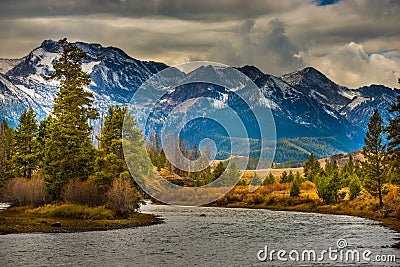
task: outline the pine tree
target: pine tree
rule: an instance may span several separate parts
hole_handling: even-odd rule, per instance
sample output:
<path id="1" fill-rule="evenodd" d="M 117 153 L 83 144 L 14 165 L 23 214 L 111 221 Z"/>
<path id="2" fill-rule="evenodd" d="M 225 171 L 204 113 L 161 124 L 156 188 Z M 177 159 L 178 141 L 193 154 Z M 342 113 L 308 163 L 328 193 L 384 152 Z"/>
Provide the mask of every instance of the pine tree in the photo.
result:
<path id="1" fill-rule="evenodd" d="M 338 198 L 338 192 L 340 188 L 340 182 L 339 173 L 337 172 L 333 172 L 328 175 L 324 174 L 320 174 L 316 177 L 315 178 L 318 196 L 323 199 L 326 204 L 330 204 L 336 202 Z"/>
<path id="2" fill-rule="evenodd" d="M 360 193 L 362 189 L 361 187 L 361 183 L 359 179 L 355 173 L 354 173 L 350 176 L 349 189 L 349 196 L 351 200 L 355 199 Z"/>
<path id="3" fill-rule="evenodd" d="M 270 174 L 264 179 L 263 184 L 263 185 L 267 185 L 272 184 L 275 182 L 275 179 L 272 173 L 268 173 Z"/>
<path id="4" fill-rule="evenodd" d="M 52 116 L 49 116 L 41 120 L 38 129 L 38 134 L 37 139 L 39 148 L 38 159 L 39 168 L 43 168 L 44 161 L 46 150 L 46 143 L 50 136 L 50 126 L 53 120 Z"/>
<path id="5" fill-rule="evenodd" d="M 304 164 L 303 166 L 304 170 L 304 177 L 310 181 L 314 181 L 316 177 L 321 171 L 320 163 L 315 159 L 315 155 L 313 154 L 311 154 L 309 158 Z"/>
<path id="6" fill-rule="evenodd" d="M 25 178 L 31 178 L 33 172 L 38 166 L 38 158 L 39 150 L 37 138 L 38 134 L 38 127 L 35 113 L 31 107 L 30 109 L 26 110 L 22 114 L 19 119 L 19 124 L 16 129 L 15 136 L 15 151 L 12 159 L 13 167 L 16 176 L 21 176 Z"/>
<path id="7" fill-rule="evenodd" d="M 254 174 L 250 184 L 252 186 L 257 186 L 262 184 L 261 178 L 257 175 L 257 172 L 254 172 Z"/>
<path id="8" fill-rule="evenodd" d="M 5 181 L 12 175 L 10 175 L 11 167 L 11 163 L 10 163 L 13 152 L 14 138 L 14 130 L 8 126 L 7 120 L 3 120 L 0 126 L 0 187 L 4 185 Z"/>
<path id="9" fill-rule="evenodd" d="M 280 183 L 287 183 L 288 181 L 288 173 L 285 171 L 283 171 L 280 177 Z"/>
<path id="10" fill-rule="evenodd" d="M 112 184 L 115 179 L 120 178 L 121 174 L 129 172 L 125 161 L 122 144 L 123 140 L 122 132 L 125 115 L 127 114 L 127 108 L 122 108 L 117 105 L 116 107 L 110 107 L 108 111 L 108 116 L 106 116 L 102 129 L 101 136 L 97 137 L 99 141 L 99 152 L 95 164 L 95 180 L 101 193 L 105 193 Z"/>
<path id="11" fill-rule="evenodd" d="M 293 172 L 291 171 L 290 170 L 287 178 L 287 182 L 293 182 L 295 177 L 294 176 Z"/>
<path id="12" fill-rule="evenodd" d="M 292 186 L 290 192 L 290 197 L 298 197 L 300 194 L 300 180 L 298 179 L 294 179 L 292 183 Z"/>
<path id="13" fill-rule="evenodd" d="M 390 163 L 393 172 L 392 176 L 396 178 L 398 183 L 400 182 L 400 125 L 400 94 L 397 98 L 397 103 L 394 103 L 389 111 L 394 114 L 394 118 L 390 120 L 389 124 L 386 130 L 388 134 L 387 136 L 388 144 L 388 151 Z M 400 84 L 400 78 L 399 81 Z"/>
<path id="14" fill-rule="evenodd" d="M 50 192 L 55 198 L 59 198 L 63 187 L 72 179 L 78 179 L 83 180 L 87 179 L 89 175 L 93 173 L 93 169 L 95 154 L 95 149 L 90 139 L 92 128 L 88 122 L 97 118 L 98 113 L 92 105 L 92 99 L 93 95 L 89 92 L 83 89 L 90 84 L 90 75 L 84 72 L 81 67 L 82 63 L 82 59 L 86 58 L 86 53 L 73 44 L 69 43 L 66 38 L 57 42 L 63 50 L 62 54 L 54 66 L 55 71 L 45 78 L 50 79 L 59 79 L 61 85 L 54 102 L 52 114 L 52 122 L 49 126 L 49 136 L 46 142 L 46 148 L 44 160 L 44 172 L 49 175 L 48 183 Z"/>
<path id="15" fill-rule="evenodd" d="M 351 181 L 351 176 L 355 173 L 356 169 L 356 165 L 354 163 L 353 158 L 350 154 L 349 159 L 340 171 L 340 176 L 342 177 L 343 181 L 343 185 L 344 187 L 348 186 L 350 181 Z"/>
<path id="16" fill-rule="evenodd" d="M 365 146 L 363 148 L 363 154 L 366 160 L 363 164 L 364 182 L 363 180 L 364 187 L 367 191 L 373 195 L 378 195 L 379 199 L 380 206 L 383 207 L 382 191 L 383 185 L 386 181 L 385 168 L 385 161 L 386 145 L 383 144 L 383 138 L 384 128 L 382 124 L 382 119 L 377 109 L 375 109 L 373 114 L 368 125 L 368 130 L 364 139 Z"/>
<path id="17" fill-rule="evenodd" d="M 222 161 L 220 162 L 219 162 L 213 171 L 213 180 L 215 180 L 219 178 L 224 172 L 226 168 L 225 167 Z"/>

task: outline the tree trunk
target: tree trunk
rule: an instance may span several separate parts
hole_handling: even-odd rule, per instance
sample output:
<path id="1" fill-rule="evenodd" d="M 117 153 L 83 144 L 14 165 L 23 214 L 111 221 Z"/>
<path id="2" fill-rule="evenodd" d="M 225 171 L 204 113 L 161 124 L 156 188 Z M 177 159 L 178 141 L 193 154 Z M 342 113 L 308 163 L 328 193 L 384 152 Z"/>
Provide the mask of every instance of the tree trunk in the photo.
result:
<path id="1" fill-rule="evenodd" d="M 382 186 L 380 184 L 378 189 L 379 199 L 380 207 L 383 207 L 382 191 Z"/>

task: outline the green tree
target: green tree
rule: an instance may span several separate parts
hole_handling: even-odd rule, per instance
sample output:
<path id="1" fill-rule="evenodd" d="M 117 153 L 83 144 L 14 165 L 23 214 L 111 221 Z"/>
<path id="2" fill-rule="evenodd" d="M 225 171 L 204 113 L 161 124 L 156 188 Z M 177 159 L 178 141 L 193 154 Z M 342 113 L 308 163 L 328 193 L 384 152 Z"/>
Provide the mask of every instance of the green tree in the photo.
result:
<path id="1" fill-rule="evenodd" d="M 39 149 L 38 157 L 39 165 L 40 168 L 43 168 L 44 161 L 46 150 L 46 143 L 49 138 L 50 134 L 50 127 L 53 117 L 49 116 L 40 121 L 37 138 Z"/>
<path id="2" fill-rule="evenodd" d="M 313 154 L 311 154 L 309 158 L 304 164 L 303 166 L 304 170 L 304 177 L 310 181 L 314 181 L 316 177 L 321 171 L 321 167 L 319 162 L 315 159 L 315 155 Z"/>
<path id="3" fill-rule="evenodd" d="M 254 186 L 261 185 L 262 183 L 261 178 L 257 175 L 257 171 L 256 173 L 255 171 L 252 179 L 250 183 L 250 185 Z"/>
<path id="4" fill-rule="evenodd" d="M 280 177 L 280 183 L 286 183 L 288 179 L 288 173 L 285 171 L 283 171 Z"/>
<path id="5" fill-rule="evenodd" d="M 299 180 L 297 181 L 303 182 L 303 180 L 304 180 L 299 171 L 296 171 L 295 178 L 293 178 Z"/>
<path id="6" fill-rule="evenodd" d="M 353 160 L 352 154 L 351 156 L 350 154 L 349 159 L 340 171 L 340 174 L 343 180 L 343 186 L 348 186 L 352 176 L 356 171 L 356 166 Z"/>
<path id="7" fill-rule="evenodd" d="M 49 189 L 51 194 L 57 199 L 59 198 L 63 187 L 72 179 L 86 180 L 89 175 L 93 173 L 93 168 L 95 156 L 95 149 L 90 139 L 92 128 L 89 124 L 89 120 L 97 119 L 98 113 L 92 105 L 92 94 L 83 88 L 90 84 L 90 76 L 81 69 L 82 59 L 86 58 L 86 53 L 73 44 L 69 43 L 66 38 L 57 42 L 63 50 L 61 56 L 54 65 L 54 72 L 45 78 L 50 79 L 59 79 L 61 87 L 54 101 L 52 115 L 52 122 L 49 126 L 49 136 L 46 142 L 46 149 L 44 159 L 44 171 L 48 176 Z"/>
<path id="8" fill-rule="evenodd" d="M 116 107 L 110 107 L 108 110 L 108 114 L 105 118 L 104 125 L 103 124 L 101 135 L 96 138 L 99 140 L 99 151 L 95 163 L 95 180 L 101 193 L 106 193 L 115 179 L 120 178 L 121 174 L 129 172 L 126 164 L 122 145 L 123 139 L 122 132 L 124 120 L 128 110 L 117 105 Z"/>
<path id="9" fill-rule="evenodd" d="M 215 168 L 212 173 L 213 177 L 213 180 L 218 179 L 224 172 L 226 168 L 225 167 L 222 161 L 220 161 Z"/>
<path id="10" fill-rule="evenodd" d="M 349 189 L 349 196 L 351 200 L 355 199 L 360 193 L 362 188 L 361 185 L 361 183 L 359 179 L 355 173 L 354 173 L 350 176 Z"/>
<path id="11" fill-rule="evenodd" d="M 218 177 L 220 177 L 216 184 L 218 186 L 225 186 L 232 185 L 236 184 L 240 177 L 241 173 L 239 169 L 235 160 L 236 159 L 231 159 L 231 161 L 226 169 L 224 168 L 222 175 L 217 177 L 217 176 L 221 169 L 223 168 L 218 167 L 218 165 L 214 171 L 213 175 L 214 179 L 218 179 Z M 215 172 L 215 170 L 216 170 L 219 172 Z"/>
<path id="12" fill-rule="evenodd" d="M 300 194 L 300 183 L 299 179 L 294 179 L 292 183 L 292 186 L 290 192 L 290 197 L 298 197 Z"/>
<path id="13" fill-rule="evenodd" d="M 320 198 L 323 199 L 326 204 L 330 204 L 336 202 L 338 198 L 338 192 L 340 188 L 340 182 L 339 173 L 337 172 L 333 172 L 327 175 L 325 174 L 321 174 L 316 177 L 316 181 L 317 193 Z"/>
<path id="14" fill-rule="evenodd" d="M 385 166 L 385 161 L 386 145 L 383 144 L 383 138 L 384 128 L 382 124 L 382 119 L 377 109 L 375 109 L 373 114 L 368 125 L 368 130 L 364 139 L 365 146 L 363 148 L 363 154 L 366 160 L 363 163 L 363 174 L 364 172 L 363 182 L 364 188 L 370 193 L 375 196 L 377 195 L 379 198 L 379 202 L 381 207 L 383 206 L 382 191 L 383 185 L 386 181 Z"/>
<path id="15" fill-rule="evenodd" d="M 267 185 L 272 184 L 275 182 L 275 179 L 272 173 L 269 173 L 267 177 L 264 179 L 263 184 L 263 185 Z"/>
<path id="16" fill-rule="evenodd" d="M 288 174 L 285 170 L 281 175 L 280 179 L 280 183 L 288 183 L 293 181 L 295 177 L 292 171 L 291 172 L 290 170 Z"/>
<path id="17" fill-rule="evenodd" d="M 30 109 L 26 110 L 22 114 L 19 119 L 19 124 L 16 129 L 15 134 L 15 151 L 12 160 L 13 164 L 13 168 L 15 172 L 16 176 L 21 176 L 25 178 L 31 178 L 33 172 L 38 166 L 38 158 L 39 150 L 37 138 L 38 134 L 38 127 L 35 113 L 31 107 Z"/>
<path id="18" fill-rule="evenodd" d="M 7 120 L 3 120 L 0 126 L 0 187 L 2 187 L 5 183 L 8 178 L 10 178 L 11 165 L 10 162 L 12 156 L 14 141 L 14 130 L 8 126 Z"/>
<path id="19" fill-rule="evenodd" d="M 287 178 L 287 182 L 293 182 L 295 177 L 292 171 L 291 172 L 290 170 Z"/>
<path id="20" fill-rule="evenodd" d="M 397 96 L 397 103 L 394 103 L 389 111 L 394 114 L 394 118 L 390 120 L 389 124 L 386 129 L 387 133 L 388 146 L 389 162 L 392 168 L 392 175 L 399 184 L 400 181 L 400 95 Z M 399 81 L 400 84 L 400 78 Z"/>

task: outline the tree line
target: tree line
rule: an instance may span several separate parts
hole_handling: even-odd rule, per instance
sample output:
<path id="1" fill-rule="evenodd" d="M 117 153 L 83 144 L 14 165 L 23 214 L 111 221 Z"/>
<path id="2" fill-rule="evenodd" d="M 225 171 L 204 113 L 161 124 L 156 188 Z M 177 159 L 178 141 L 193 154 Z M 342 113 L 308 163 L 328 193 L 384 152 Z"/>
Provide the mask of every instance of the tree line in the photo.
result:
<path id="1" fill-rule="evenodd" d="M 19 123 L 15 130 L 9 127 L 5 119 L 0 126 L 0 186 L 6 187 L 6 194 L 10 195 L 16 185 L 15 179 L 27 179 L 38 178 L 43 180 L 47 190 L 48 198 L 54 201 L 67 200 L 84 204 L 98 205 L 106 203 L 112 207 L 122 216 L 126 216 L 137 208 L 140 200 L 140 196 L 128 169 L 123 151 L 122 127 L 124 122 L 128 125 L 126 142 L 138 151 L 143 147 L 143 140 L 141 132 L 135 128 L 136 122 L 125 107 L 116 106 L 110 107 L 100 134 L 96 137 L 99 142 L 99 148 L 95 147 L 91 139 L 93 129 L 89 122 L 98 119 L 99 114 L 93 106 L 93 94 L 83 89 L 90 84 L 90 76 L 82 70 L 82 61 L 88 55 L 74 45 L 63 39 L 58 42 L 63 50 L 61 56 L 54 65 L 54 72 L 44 78 L 49 80 L 56 79 L 60 81 L 60 89 L 55 98 L 53 108 L 49 116 L 38 123 L 34 112 L 32 108 L 25 110 L 19 119 Z M 125 199 L 121 200 L 122 195 Z"/>
<path id="2" fill-rule="evenodd" d="M 332 203 L 337 201 L 341 196 L 339 190 L 344 187 L 349 187 L 350 198 L 353 199 L 360 193 L 362 188 L 379 199 L 379 204 L 382 208 L 383 202 L 384 187 L 386 183 L 399 184 L 400 180 L 400 96 L 397 96 L 397 102 L 393 104 L 389 111 L 395 116 L 390 120 L 388 126 L 383 126 L 383 120 L 379 113 L 378 109 L 375 109 L 368 124 L 368 129 L 364 141 L 365 145 L 362 151 L 365 160 L 361 162 L 353 162 L 351 155 L 349 160 L 340 171 L 335 161 L 327 163 L 323 170 L 313 154 L 309 158 L 304 165 L 304 174 L 307 179 L 316 183 L 318 195 L 327 203 Z M 386 137 L 387 142 L 384 141 Z"/>

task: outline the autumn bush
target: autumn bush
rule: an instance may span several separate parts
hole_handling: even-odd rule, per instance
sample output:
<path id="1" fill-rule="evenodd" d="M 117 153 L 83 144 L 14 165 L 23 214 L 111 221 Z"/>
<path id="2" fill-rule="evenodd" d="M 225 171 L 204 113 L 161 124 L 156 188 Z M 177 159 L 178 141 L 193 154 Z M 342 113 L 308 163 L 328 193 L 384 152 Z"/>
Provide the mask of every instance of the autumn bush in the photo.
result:
<path id="1" fill-rule="evenodd" d="M 313 182 L 309 181 L 304 181 L 306 182 L 302 182 L 300 186 L 300 189 L 304 191 L 314 191 L 316 189 L 316 185 Z"/>
<path id="2" fill-rule="evenodd" d="M 106 207 L 107 207 L 114 211 L 116 216 L 123 218 L 127 218 L 133 213 L 137 211 L 140 206 L 141 200 L 141 196 L 139 192 L 134 188 L 130 179 L 128 178 L 121 178 L 114 180 L 112 185 L 107 194 L 107 202 Z"/>
<path id="3" fill-rule="evenodd" d="M 92 206 L 97 206 L 102 204 L 102 198 L 98 192 L 96 183 L 90 179 L 85 181 L 75 180 L 71 180 L 65 187 L 62 193 L 62 197 L 66 202 L 85 205 Z"/>
<path id="4" fill-rule="evenodd" d="M 31 179 L 21 178 L 14 178 L 7 181 L 5 185 L 1 190 L 0 194 L 1 198 L 1 202 L 7 202 L 14 206 L 28 206 L 26 205 L 35 206 L 39 206 L 44 204 L 50 201 L 50 197 L 47 191 L 46 183 L 42 177 L 35 177 Z"/>

